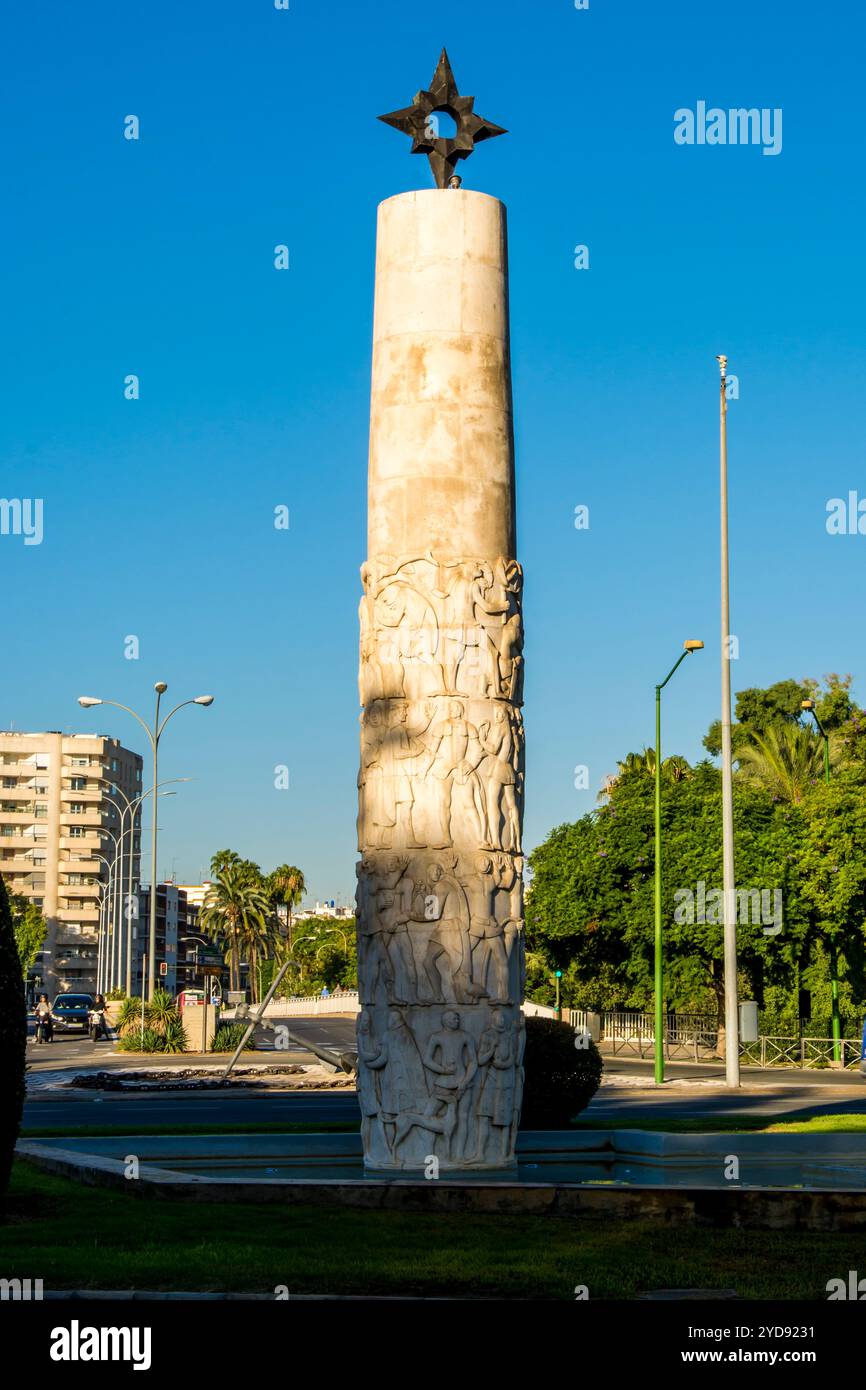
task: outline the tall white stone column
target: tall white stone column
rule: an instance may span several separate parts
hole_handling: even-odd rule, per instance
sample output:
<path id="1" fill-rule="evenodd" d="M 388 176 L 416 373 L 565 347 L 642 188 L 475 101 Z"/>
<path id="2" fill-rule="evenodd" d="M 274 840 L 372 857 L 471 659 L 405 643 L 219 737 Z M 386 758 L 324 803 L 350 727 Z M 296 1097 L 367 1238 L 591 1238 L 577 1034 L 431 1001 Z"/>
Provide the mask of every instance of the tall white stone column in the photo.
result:
<path id="1" fill-rule="evenodd" d="M 524 957 L 521 840 L 523 777 L 521 570 L 515 556 L 513 436 L 509 352 L 506 220 L 502 203 L 480 192 L 439 188 L 394 196 L 380 205 L 378 219 L 368 498 L 368 558 L 362 569 L 360 668 L 361 740 L 358 831 L 359 1079 L 365 1163 L 377 1169 L 468 1168 L 511 1166 L 522 1091 Z"/>

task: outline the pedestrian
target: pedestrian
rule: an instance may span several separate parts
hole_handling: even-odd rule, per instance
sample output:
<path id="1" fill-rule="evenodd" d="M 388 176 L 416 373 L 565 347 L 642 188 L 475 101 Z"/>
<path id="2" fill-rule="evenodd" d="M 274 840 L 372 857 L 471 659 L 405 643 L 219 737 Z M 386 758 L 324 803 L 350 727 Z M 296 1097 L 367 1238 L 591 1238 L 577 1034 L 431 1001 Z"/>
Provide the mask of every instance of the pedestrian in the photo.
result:
<path id="1" fill-rule="evenodd" d="M 37 1043 L 51 1043 L 53 1036 L 53 1025 L 50 1005 L 47 997 L 44 993 L 39 996 L 35 1011 L 36 1027 L 35 1039 Z"/>
<path id="2" fill-rule="evenodd" d="M 106 1002 L 103 994 L 97 994 L 94 1001 L 92 1013 L 95 1015 L 95 1027 L 93 1035 L 94 1042 L 99 1040 L 100 1037 L 110 1038 L 110 1034 L 107 1022 L 106 1013 Z"/>

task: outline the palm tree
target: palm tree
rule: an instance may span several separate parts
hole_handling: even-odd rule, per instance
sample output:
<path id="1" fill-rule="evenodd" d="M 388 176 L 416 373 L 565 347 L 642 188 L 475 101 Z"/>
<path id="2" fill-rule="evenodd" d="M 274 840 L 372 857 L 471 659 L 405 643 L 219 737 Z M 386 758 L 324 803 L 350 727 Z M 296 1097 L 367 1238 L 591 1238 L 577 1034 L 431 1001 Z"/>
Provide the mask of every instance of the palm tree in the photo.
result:
<path id="1" fill-rule="evenodd" d="M 274 935 L 272 922 L 269 915 L 261 921 L 252 918 L 248 921 L 243 940 L 249 962 L 251 997 L 253 1003 L 259 1002 L 259 961 L 268 958 L 270 948 Z"/>
<path id="2" fill-rule="evenodd" d="M 215 853 L 210 860 L 210 872 L 215 879 L 227 868 L 241 864 L 241 858 L 235 851 L 228 849 L 223 849 Z"/>
<path id="3" fill-rule="evenodd" d="M 295 866 L 284 864 L 275 869 L 266 877 L 265 884 L 268 895 L 272 903 L 286 905 L 288 917 L 288 945 L 291 950 L 292 938 L 292 908 L 301 902 L 306 892 L 306 887 L 303 872 Z"/>
<path id="4" fill-rule="evenodd" d="M 228 865 L 217 877 L 205 897 L 199 920 L 202 929 L 224 947 L 230 967 L 230 987 L 234 990 L 239 989 L 240 971 L 240 949 L 258 929 L 264 929 L 270 908 L 268 897 L 261 883 L 254 881 L 241 865 Z"/>
<path id="5" fill-rule="evenodd" d="M 640 753 L 631 752 L 622 760 L 618 760 L 618 774 L 607 776 L 598 797 L 600 801 L 609 796 L 623 776 L 635 774 L 655 778 L 655 747 L 647 747 Z M 663 781 L 680 782 L 690 775 L 691 767 L 687 760 L 680 755 L 672 755 L 662 760 L 661 771 Z"/>
<path id="6" fill-rule="evenodd" d="M 762 786 L 776 798 L 794 804 L 799 803 L 812 785 L 823 777 L 824 770 L 822 741 L 809 730 L 796 725 L 784 724 L 768 727 L 762 734 L 752 733 L 751 742 L 737 750 L 738 770 L 741 776 Z"/>

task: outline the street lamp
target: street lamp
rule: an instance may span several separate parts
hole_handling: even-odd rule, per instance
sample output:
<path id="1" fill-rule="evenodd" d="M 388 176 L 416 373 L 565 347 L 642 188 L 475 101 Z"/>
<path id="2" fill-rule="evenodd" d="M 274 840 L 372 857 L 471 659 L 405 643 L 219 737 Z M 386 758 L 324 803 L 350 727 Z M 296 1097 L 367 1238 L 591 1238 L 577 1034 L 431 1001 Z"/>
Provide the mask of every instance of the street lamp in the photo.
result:
<path id="1" fill-rule="evenodd" d="M 670 680 L 684 659 L 693 652 L 703 649 L 704 641 L 689 639 L 684 642 L 682 653 L 663 681 L 655 687 L 655 717 L 656 723 L 654 808 L 655 830 L 655 902 L 654 980 L 655 1000 L 655 1045 L 654 1049 L 655 1065 L 654 1071 L 656 1084 L 664 1083 L 664 1025 L 663 970 L 662 894 L 661 826 L 661 692 Z"/>
<path id="2" fill-rule="evenodd" d="M 132 997 L 132 944 L 133 940 L 132 915 L 133 851 L 134 845 L 131 845 L 128 860 L 128 886 L 125 915 L 126 921 L 125 943 L 126 955 L 126 997 Z M 134 831 L 136 817 L 145 799 L 154 792 L 153 786 L 135 798 L 130 800 L 120 787 L 114 789 L 123 797 L 131 814 L 130 830 Z M 190 781 L 188 777 L 165 779 L 159 786 L 163 786 Z M 161 792 L 157 790 L 157 797 L 177 795 L 173 792 Z"/>
<path id="3" fill-rule="evenodd" d="M 720 600 L 721 654 L 721 759 L 722 793 L 723 907 L 724 924 L 723 931 L 725 1019 L 725 1068 L 727 1085 L 733 1089 L 740 1086 L 736 905 L 733 809 L 733 766 L 730 662 L 732 657 L 729 580 L 728 485 L 727 414 L 727 356 L 717 355 L 720 372 Z"/>
<path id="4" fill-rule="evenodd" d="M 832 1014 L 833 1060 L 838 1063 L 841 1059 L 841 1026 L 839 1004 L 838 964 L 835 940 L 832 936 L 829 944 Z M 825 783 L 830 784 L 830 762 L 829 735 L 820 720 L 813 700 L 808 699 L 801 702 L 801 710 L 811 713 L 823 742 Z"/>
<path id="5" fill-rule="evenodd" d="M 160 720 L 160 706 L 161 698 L 168 688 L 166 682 L 160 681 L 155 684 L 156 700 L 153 727 L 149 726 L 136 711 L 119 702 L 86 696 L 79 697 L 78 702 L 84 709 L 104 704 L 119 708 L 132 715 L 144 729 L 151 745 L 153 770 L 152 787 L 158 786 L 158 745 L 167 723 L 180 708 L 192 704 L 209 707 L 215 698 L 211 695 L 203 695 L 181 702 Z M 153 819 L 151 849 L 151 878 L 147 997 L 152 998 L 156 988 L 156 916 L 157 842 L 157 817 L 155 813 Z"/>

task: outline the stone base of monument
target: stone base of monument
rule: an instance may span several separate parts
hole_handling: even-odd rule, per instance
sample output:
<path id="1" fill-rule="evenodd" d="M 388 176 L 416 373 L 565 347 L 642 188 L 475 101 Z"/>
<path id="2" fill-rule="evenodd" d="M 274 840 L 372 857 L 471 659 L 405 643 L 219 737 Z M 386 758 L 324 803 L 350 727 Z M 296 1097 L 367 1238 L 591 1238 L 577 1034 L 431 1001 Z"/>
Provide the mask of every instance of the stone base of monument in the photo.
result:
<path id="1" fill-rule="evenodd" d="M 152 1199 L 300 1204 L 412 1211 L 555 1214 L 600 1219 L 657 1220 L 666 1224 L 762 1229 L 862 1230 L 866 1219 L 866 1134 L 739 1134 L 737 1140 L 740 1180 L 728 1180 L 730 1135 L 684 1135 L 618 1130 L 519 1132 L 516 1168 L 503 1173 L 488 1169 L 438 1172 L 432 1163 L 426 1172 L 365 1170 L 359 1134 L 331 1134 L 69 1137 L 19 1141 L 17 1154 L 49 1172 Z M 129 1183 L 127 1157 L 132 1151 L 140 1160 L 138 1182 Z"/>

